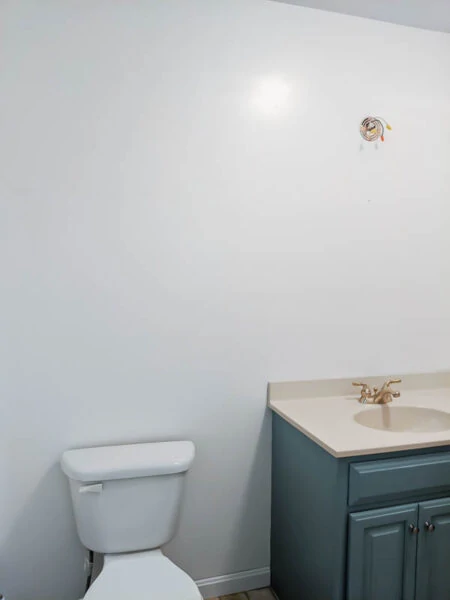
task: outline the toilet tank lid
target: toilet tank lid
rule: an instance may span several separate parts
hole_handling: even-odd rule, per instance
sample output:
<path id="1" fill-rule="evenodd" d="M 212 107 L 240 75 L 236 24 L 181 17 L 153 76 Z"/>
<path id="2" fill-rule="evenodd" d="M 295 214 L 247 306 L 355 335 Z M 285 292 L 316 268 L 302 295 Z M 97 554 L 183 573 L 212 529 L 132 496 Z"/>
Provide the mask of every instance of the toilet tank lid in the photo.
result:
<path id="1" fill-rule="evenodd" d="M 173 474 L 187 471 L 192 463 L 195 453 L 194 443 L 190 441 L 171 442 L 144 443 L 98 447 L 70 450 L 63 453 L 61 460 L 62 471 L 71 479 L 83 482 L 89 482 Z"/>

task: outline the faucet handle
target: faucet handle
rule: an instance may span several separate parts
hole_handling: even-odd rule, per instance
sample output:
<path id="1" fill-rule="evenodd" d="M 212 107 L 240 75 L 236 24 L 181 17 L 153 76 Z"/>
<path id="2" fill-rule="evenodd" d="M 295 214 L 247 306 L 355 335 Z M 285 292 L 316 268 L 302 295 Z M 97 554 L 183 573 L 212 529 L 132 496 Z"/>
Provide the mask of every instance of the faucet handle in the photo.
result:
<path id="1" fill-rule="evenodd" d="M 366 403 L 367 399 L 373 397 L 373 393 L 369 385 L 365 383 L 361 382 L 353 382 L 352 385 L 356 387 L 361 387 L 361 395 L 359 401 L 362 403 Z"/>
<path id="2" fill-rule="evenodd" d="M 362 389 L 362 393 L 369 393 L 371 392 L 371 388 L 370 387 L 367 383 L 361 382 L 353 382 L 352 385 L 356 387 L 361 387 Z"/>
<path id="3" fill-rule="evenodd" d="M 391 393 L 393 398 L 399 398 L 401 394 L 400 391 L 392 391 L 390 387 L 392 383 L 393 384 L 398 384 L 402 382 L 402 380 L 400 379 L 388 379 L 385 384 L 385 386 Z"/>

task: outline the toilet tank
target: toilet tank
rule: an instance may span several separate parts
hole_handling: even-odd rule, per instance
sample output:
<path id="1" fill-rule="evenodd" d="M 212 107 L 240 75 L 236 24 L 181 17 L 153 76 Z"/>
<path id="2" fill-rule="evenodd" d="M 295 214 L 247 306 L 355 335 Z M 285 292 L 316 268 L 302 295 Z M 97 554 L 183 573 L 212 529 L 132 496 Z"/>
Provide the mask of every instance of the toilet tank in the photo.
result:
<path id="1" fill-rule="evenodd" d="M 79 537 L 84 546 L 96 552 L 108 554 L 147 550 L 157 548 L 169 541 L 175 533 L 186 473 L 193 461 L 195 452 L 194 444 L 188 441 L 109 446 L 64 451 L 61 461 L 62 469 L 69 479 L 74 512 Z"/>

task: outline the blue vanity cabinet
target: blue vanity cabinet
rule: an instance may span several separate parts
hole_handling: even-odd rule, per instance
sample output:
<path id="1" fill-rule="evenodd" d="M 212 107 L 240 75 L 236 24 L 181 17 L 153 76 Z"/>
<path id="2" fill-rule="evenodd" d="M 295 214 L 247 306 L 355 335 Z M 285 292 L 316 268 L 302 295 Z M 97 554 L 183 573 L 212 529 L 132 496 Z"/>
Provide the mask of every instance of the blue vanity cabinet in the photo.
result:
<path id="1" fill-rule="evenodd" d="M 450 498 L 437 500 L 419 504 L 419 523 L 420 529 L 418 549 L 417 572 L 417 589 L 416 600 L 443 600 L 450 599 Z"/>
<path id="2" fill-rule="evenodd" d="M 336 458 L 277 414 L 273 414 L 272 434 L 271 582 L 279 600 L 450 600 L 450 446 L 373 455 Z"/>
<path id="3" fill-rule="evenodd" d="M 355 513 L 349 515 L 348 568 L 348 579 L 347 600 L 415 600 L 415 578 L 417 547 L 417 532 L 418 506 L 414 504 Z"/>

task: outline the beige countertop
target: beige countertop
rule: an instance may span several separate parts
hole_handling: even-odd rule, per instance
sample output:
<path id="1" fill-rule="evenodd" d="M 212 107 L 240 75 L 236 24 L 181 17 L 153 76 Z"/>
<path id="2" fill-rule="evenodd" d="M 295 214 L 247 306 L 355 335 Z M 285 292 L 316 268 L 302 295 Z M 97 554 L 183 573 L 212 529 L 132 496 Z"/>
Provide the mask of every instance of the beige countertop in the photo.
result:
<path id="1" fill-rule="evenodd" d="M 309 437 L 335 457 L 344 457 L 450 445 L 450 428 L 442 431 L 394 431 L 375 429 L 361 425 L 355 420 L 355 416 L 363 411 L 381 411 L 381 419 L 389 424 L 391 407 L 417 407 L 437 410 L 450 414 L 450 373 L 438 373 L 419 375 L 402 375 L 402 383 L 392 387 L 401 391 L 401 397 L 386 405 L 362 404 L 358 402 L 359 394 L 351 385 L 352 379 L 279 383 L 270 383 L 268 389 L 268 406 L 293 426 Z M 386 377 L 367 377 L 362 379 L 372 385 L 376 383 L 380 385 Z"/>

